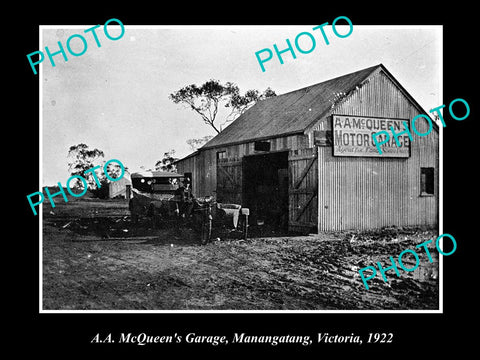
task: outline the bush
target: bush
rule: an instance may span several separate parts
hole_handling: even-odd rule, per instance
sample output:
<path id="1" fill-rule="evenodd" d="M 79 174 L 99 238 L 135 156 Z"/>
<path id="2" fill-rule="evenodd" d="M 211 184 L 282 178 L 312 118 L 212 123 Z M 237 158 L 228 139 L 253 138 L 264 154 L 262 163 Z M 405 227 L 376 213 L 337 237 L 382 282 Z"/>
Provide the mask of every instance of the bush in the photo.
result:
<path id="1" fill-rule="evenodd" d="M 108 199 L 109 195 L 109 182 L 105 179 L 104 179 L 100 181 L 101 187 L 99 188 L 91 189 L 91 193 L 92 193 L 94 197 L 101 199 Z"/>

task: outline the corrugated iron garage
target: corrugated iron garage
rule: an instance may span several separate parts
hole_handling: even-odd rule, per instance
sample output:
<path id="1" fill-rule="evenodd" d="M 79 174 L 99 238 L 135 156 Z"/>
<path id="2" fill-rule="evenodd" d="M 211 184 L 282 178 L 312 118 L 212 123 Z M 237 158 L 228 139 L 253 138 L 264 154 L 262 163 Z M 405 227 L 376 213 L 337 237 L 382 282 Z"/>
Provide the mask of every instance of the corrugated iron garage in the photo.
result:
<path id="1" fill-rule="evenodd" d="M 387 226 L 438 226 L 438 198 L 439 140 L 438 127 L 435 122 L 429 135 L 420 137 L 413 133 L 413 142 L 404 136 L 402 147 L 387 143 L 381 156 L 371 140 L 371 133 L 387 125 L 397 127 L 403 121 L 410 122 L 418 114 L 427 114 L 382 64 L 375 66 L 258 102 L 195 153 L 177 161 L 178 172 L 191 174 L 193 193 L 197 196 L 215 195 L 218 201 L 239 204 L 250 209 L 251 221 L 261 221 L 292 230 L 320 231 L 381 228 Z M 427 121 L 415 123 L 419 133 L 428 131 Z"/>

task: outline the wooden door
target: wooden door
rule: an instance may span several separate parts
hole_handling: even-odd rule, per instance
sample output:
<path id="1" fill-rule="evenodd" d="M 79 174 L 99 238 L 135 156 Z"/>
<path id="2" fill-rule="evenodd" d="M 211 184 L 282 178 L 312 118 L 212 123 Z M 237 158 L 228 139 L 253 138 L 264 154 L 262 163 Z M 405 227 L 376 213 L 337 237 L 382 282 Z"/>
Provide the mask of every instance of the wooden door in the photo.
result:
<path id="1" fill-rule="evenodd" d="M 217 159 L 217 192 L 216 197 L 218 201 L 223 203 L 242 204 L 242 160 Z"/>
<path id="2" fill-rule="evenodd" d="M 317 231 L 318 225 L 318 160 L 316 147 L 313 148 L 290 151 L 288 160 L 289 164 L 289 230 L 294 231 Z"/>

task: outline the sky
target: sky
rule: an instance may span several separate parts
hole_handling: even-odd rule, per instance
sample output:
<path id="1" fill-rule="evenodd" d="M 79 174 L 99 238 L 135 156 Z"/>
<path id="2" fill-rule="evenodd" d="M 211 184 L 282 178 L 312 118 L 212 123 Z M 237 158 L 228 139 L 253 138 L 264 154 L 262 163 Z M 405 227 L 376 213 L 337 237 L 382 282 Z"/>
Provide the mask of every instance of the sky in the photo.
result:
<path id="1" fill-rule="evenodd" d="M 67 153 L 70 146 L 82 143 L 105 152 L 105 160 L 118 159 L 132 172 L 151 167 L 173 148 L 179 158 L 192 152 L 186 140 L 215 134 L 214 130 L 201 121 L 200 116 L 183 105 L 174 103 L 168 98 L 169 94 L 189 84 L 201 84 L 210 79 L 216 79 L 223 83 L 229 81 L 238 85 L 242 94 L 249 89 L 264 90 L 268 87 L 281 94 L 382 63 L 426 111 L 444 103 L 442 97 L 442 26 L 353 26 L 353 32 L 346 38 L 335 37 L 330 26 L 324 27 L 330 45 L 324 43 L 319 30 L 311 30 L 317 25 L 233 26 L 130 26 L 126 23 L 124 35 L 116 41 L 108 39 L 101 26 L 96 31 L 101 47 L 97 46 L 92 36 L 83 32 L 94 25 L 81 26 L 41 26 L 39 49 L 49 48 L 52 53 L 58 50 L 58 40 L 66 47 L 66 42 L 72 34 L 83 34 L 88 43 L 84 54 L 76 57 L 67 52 L 67 63 L 60 54 L 53 57 L 56 66 L 52 67 L 47 57 L 39 67 L 40 105 L 40 120 L 41 186 L 65 183 L 69 177 Z M 296 53 L 296 60 L 288 53 L 284 53 L 284 64 L 280 64 L 276 57 L 264 64 L 266 71 L 262 72 L 254 53 L 277 44 L 279 49 L 285 48 L 287 37 L 293 45 L 295 37 L 302 32 L 310 32 L 316 40 L 315 50 L 307 54 Z M 84 47 L 78 36 L 70 41 L 71 49 L 79 54 Z M 108 31 L 112 37 L 120 37 L 120 27 L 109 24 Z M 348 34 L 348 26 L 336 26 L 340 34 Z M 219 112 L 217 123 L 222 123 L 226 112 Z M 300 43 L 306 48 L 312 44 Z"/>

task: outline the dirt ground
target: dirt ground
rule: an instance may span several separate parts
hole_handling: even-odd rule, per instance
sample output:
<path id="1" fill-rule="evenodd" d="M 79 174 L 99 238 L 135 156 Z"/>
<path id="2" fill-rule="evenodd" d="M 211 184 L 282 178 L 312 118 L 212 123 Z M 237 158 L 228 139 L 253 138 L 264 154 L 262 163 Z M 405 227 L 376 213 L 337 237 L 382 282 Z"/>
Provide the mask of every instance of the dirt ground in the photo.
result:
<path id="1" fill-rule="evenodd" d="M 389 281 L 385 283 L 379 276 L 369 282 L 370 290 L 366 290 L 358 273 L 359 269 L 379 261 L 387 267 L 389 255 L 395 258 L 405 249 L 414 249 L 417 244 L 436 237 L 437 232 L 430 230 L 392 228 L 366 232 L 343 232 L 309 235 L 276 234 L 264 228 L 251 228 L 251 236 L 246 241 L 234 233 L 202 246 L 189 228 L 178 227 L 153 230 L 146 221 L 136 225 L 131 223 L 126 202 L 119 200 L 102 201 L 91 199 L 81 199 L 61 204 L 54 208 L 43 206 L 43 309 L 48 310 L 267 310 L 331 310 L 438 309 L 438 252 L 429 246 L 434 262 L 430 264 L 425 253 L 417 249 L 422 262 L 415 271 L 407 273 L 400 269 L 401 277 L 396 277 L 394 271 L 387 272 Z M 405 266 L 413 266 L 413 258 L 404 256 Z"/>

